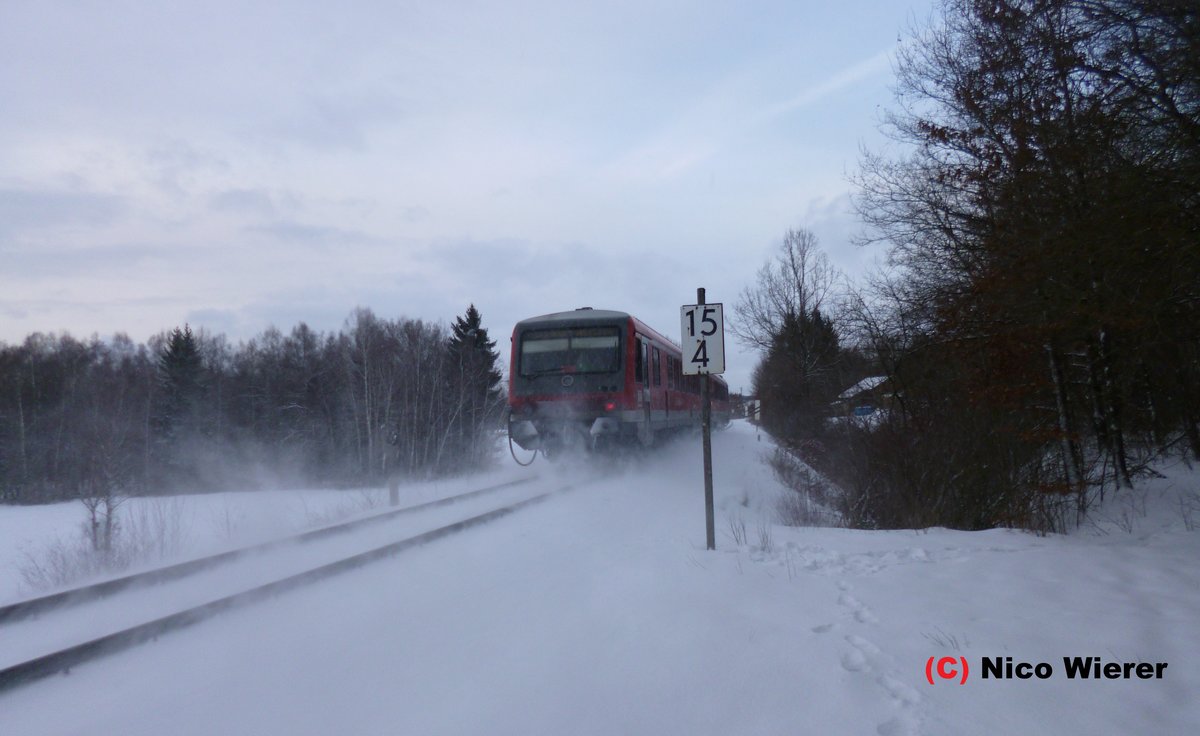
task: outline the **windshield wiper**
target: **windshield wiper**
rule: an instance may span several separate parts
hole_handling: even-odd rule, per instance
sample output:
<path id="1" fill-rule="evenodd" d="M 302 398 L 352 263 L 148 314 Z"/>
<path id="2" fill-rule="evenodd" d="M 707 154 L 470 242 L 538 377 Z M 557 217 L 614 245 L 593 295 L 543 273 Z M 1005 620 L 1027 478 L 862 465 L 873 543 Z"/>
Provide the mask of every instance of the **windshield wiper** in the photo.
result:
<path id="1" fill-rule="evenodd" d="M 563 368 L 559 367 L 560 368 L 550 368 L 522 374 L 527 377 L 535 377 L 545 375 L 560 374 L 565 372 Z"/>

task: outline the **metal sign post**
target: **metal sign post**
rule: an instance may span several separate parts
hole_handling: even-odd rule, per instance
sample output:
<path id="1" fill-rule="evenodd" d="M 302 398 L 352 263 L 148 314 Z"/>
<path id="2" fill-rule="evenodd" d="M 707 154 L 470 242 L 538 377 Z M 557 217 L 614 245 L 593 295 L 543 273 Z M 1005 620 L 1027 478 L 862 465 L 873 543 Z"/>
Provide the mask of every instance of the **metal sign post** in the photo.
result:
<path id="1" fill-rule="evenodd" d="M 709 375 L 724 373 L 723 304 L 706 305 L 705 300 L 705 288 L 697 288 L 697 304 L 681 306 L 681 341 L 683 360 L 682 373 L 686 375 L 699 375 L 701 391 L 703 454 L 706 518 L 706 531 L 707 549 L 715 551 L 715 530 L 711 446 L 711 392 Z"/>

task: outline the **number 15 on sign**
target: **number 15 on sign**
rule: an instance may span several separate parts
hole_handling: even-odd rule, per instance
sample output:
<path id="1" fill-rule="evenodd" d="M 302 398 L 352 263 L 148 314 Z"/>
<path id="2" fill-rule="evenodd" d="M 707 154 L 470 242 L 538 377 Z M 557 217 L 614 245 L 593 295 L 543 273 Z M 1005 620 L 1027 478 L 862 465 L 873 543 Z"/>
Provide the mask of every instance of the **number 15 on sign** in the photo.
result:
<path id="1" fill-rule="evenodd" d="M 683 363 L 682 372 L 687 375 L 708 374 L 722 374 L 725 369 L 722 303 L 710 304 L 685 305 L 681 307 L 681 342 Z"/>

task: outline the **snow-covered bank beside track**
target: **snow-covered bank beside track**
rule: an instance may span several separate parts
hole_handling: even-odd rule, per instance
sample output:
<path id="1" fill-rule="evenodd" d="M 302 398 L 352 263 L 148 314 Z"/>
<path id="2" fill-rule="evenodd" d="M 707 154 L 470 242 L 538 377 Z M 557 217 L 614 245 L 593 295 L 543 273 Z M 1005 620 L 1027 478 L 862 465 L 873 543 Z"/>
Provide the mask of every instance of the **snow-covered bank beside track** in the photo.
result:
<path id="1" fill-rule="evenodd" d="M 271 596 L 278 587 L 295 588 L 318 568 L 341 569 L 340 564 L 354 559 L 375 559 L 383 549 L 415 545 L 460 526 L 470 527 L 485 519 L 563 490 L 527 482 L 494 487 L 484 494 L 458 496 L 452 504 L 423 505 L 370 516 L 349 528 L 343 524 L 240 552 L 182 576 L 134 584 L 101 597 L 89 597 L 0 625 L 0 689 L 4 688 L 7 669 L 29 660 L 167 617 L 196 607 L 225 610 L 228 606 L 211 602 L 238 599 L 256 600 L 253 590 L 261 586 L 271 586 Z M 200 620 L 201 615 L 186 615 L 184 621 Z M 295 579 L 295 583 L 279 584 L 283 579 Z M 132 638 L 143 642 L 147 637 L 141 634 Z M 162 632 L 151 626 L 154 637 Z"/>
<path id="2" fill-rule="evenodd" d="M 758 456 L 770 447 L 743 424 L 714 435 L 718 551 L 706 552 L 698 440 L 671 445 L 659 457 L 633 463 L 612 477 L 465 535 L 217 619 L 181 634 L 0 696 L 0 733 L 249 734 L 472 734 L 1103 733 L 1190 733 L 1200 726 L 1197 620 L 1200 616 L 1200 533 L 1187 531 L 1175 508 L 1177 493 L 1198 477 L 1177 469 L 1144 487 L 1146 514 L 1134 513 L 1131 534 L 1124 531 L 1126 517 L 1067 536 L 1042 537 L 1004 529 L 974 534 L 944 530 L 882 532 L 768 527 L 772 549 L 760 549 L 755 528 L 780 491 Z M 965 657 L 974 669 L 982 656 L 1054 664 L 1049 680 L 982 680 L 976 671 L 965 685 L 926 682 L 926 661 L 933 656 Z M 1098 656 L 1107 661 L 1168 662 L 1162 680 L 1069 680 L 1062 670 L 1063 656 Z M 730 537 L 728 519 L 744 517 L 751 537 L 739 548 Z"/>
<path id="3" fill-rule="evenodd" d="M 342 520 L 373 514 L 388 508 L 388 490 L 381 488 L 337 490 L 291 490 L 243 491 L 160 497 L 136 497 L 125 500 L 118 510 L 120 525 L 118 544 L 133 543 L 145 546 L 147 537 L 165 554 L 148 556 L 128 569 L 74 580 L 65 587 L 103 580 L 196 557 L 265 542 Z M 86 514 L 78 501 L 36 506 L 0 506 L 0 605 L 58 590 L 64 586 L 33 588 L 24 579 L 23 570 L 35 563 L 42 564 L 55 553 L 69 553 L 86 545 L 82 535 Z M 402 485 L 400 506 L 410 506 L 451 497 L 481 486 L 536 477 L 536 470 L 503 466 L 482 478 L 472 475 Z"/>

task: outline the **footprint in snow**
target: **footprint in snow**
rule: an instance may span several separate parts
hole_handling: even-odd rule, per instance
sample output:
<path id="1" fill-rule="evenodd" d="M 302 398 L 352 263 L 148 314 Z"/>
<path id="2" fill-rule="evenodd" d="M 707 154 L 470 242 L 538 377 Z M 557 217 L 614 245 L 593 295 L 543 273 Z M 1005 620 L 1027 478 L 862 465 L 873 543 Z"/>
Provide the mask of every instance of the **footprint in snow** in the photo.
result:
<path id="1" fill-rule="evenodd" d="M 877 727 L 877 733 L 881 736 L 912 736 L 918 733 L 918 728 L 916 719 L 906 714 L 888 720 Z"/>
<path id="2" fill-rule="evenodd" d="M 867 605 L 848 593 L 844 592 L 839 596 L 838 603 L 847 608 L 857 621 L 864 624 L 873 624 L 878 623 L 878 619 Z"/>
<path id="3" fill-rule="evenodd" d="M 859 623 L 868 624 L 878 623 L 878 620 L 868 606 L 863 603 L 850 593 L 853 586 L 843 580 L 839 580 L 837 586 L 841 592 L 838 598 L 838 603 L 847 609 Z"/>
<path id="4" fill-rule="evenodd" d="M 845 639 L 853 648 L 842 656 L 841 661 L 843 668 L 849 671 L 861 671 L 865 669 L 874 669 L 868 657 L 875 658 L 881 654 L 881 650 L 873 643 L 863 637 L 852 635 L 845 635 Z"/>
<path id="5" fill-rule="evenodd" d="M 887 674 L 883 674 L 878 681 L 881 686 L 900 704 L 907 707 L 916 705 L 920 701 L 921 697 L 919 693 L 913 688 L 893 677 Z"/>
<path id="6" fill-rule="evenodd" d="M 894 675 L 894 669 L 888 666 L 888 655 L 876 644 L 868 638 L 853 633 L 843 636 L 849 647 L 841 656 L 840 664 L 847 672 L 864 672 L 873 675 L 874 681 L 891 699 L 900 710 L 895 716 L 878 725 L 877 732 L 886 736 L 905 736 L 918 733 L 920 717 L 917 707 L 922 699 L 919 692 Z M 866 606 L 849 594 L 850 586 L 846 584 L 838 584 L 842 592 L 838 602 L 851 610 L 860 621 L 864 621 L 863 613 L 874 620 Z M 832 629 L 832 625 L 819 626 L 823 633 Z"/>
<path id="7" fill-rule="evenodd" d="M 860 636 L 851 634 L 845 637 L 846 641 L 858 650 L 867 655 L 878 656 L 881 652 L 880 648 L 870 641 Z"/>
<path id="8" fill-rule="evenodd" d="M 846 671 L 853 672 L 858 672 L 868 668 L 868 663 L 863 653 L 856 649 L 845 653 L 841 656 L 841 665 Z"/>

